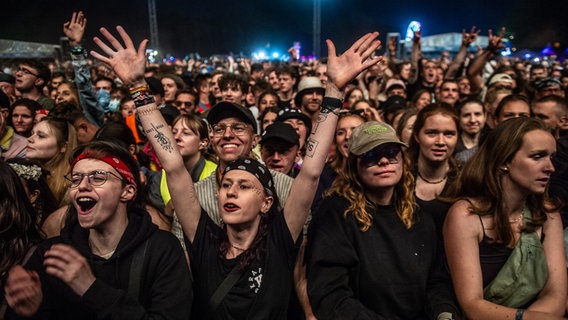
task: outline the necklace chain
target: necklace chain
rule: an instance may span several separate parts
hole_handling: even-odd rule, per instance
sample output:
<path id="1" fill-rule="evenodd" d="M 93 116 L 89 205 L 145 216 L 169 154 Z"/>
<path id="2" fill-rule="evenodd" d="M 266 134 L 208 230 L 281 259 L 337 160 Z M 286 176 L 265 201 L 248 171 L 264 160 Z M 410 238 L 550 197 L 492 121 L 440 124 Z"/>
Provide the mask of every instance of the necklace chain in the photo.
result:
<path id="1" fill-rule="evenodd" d="M 435 181 L 431 181 L 423 177 L 419 170 L 417 172 L 419 177 L 424 181 L 429 184 L 437 184 L 441 183 L 447 179 L 447 173 L 442 179 Z"/>
<path id="2" fill-rule="evenodd" d="M 527 207 L 524 207 L 518 217 L 517 217 L 513 219 L 508 221 L 512 224 L 514 224 L 522 220 L 523 219 L 526 208 Z"/>

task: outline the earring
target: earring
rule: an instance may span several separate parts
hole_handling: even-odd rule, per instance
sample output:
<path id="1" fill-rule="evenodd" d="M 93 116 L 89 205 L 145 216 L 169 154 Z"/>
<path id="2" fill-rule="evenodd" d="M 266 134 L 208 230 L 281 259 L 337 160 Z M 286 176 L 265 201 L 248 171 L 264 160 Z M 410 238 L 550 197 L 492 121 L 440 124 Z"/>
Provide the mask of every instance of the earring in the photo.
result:
<path id="1" fill-rule="evenodd" d="M 507 174 L 509 172 L 509 168 L 507 166 L 503 166 L 502 168 L 501 166 L 501 171 L 502 169 L 503 173 Z"/>

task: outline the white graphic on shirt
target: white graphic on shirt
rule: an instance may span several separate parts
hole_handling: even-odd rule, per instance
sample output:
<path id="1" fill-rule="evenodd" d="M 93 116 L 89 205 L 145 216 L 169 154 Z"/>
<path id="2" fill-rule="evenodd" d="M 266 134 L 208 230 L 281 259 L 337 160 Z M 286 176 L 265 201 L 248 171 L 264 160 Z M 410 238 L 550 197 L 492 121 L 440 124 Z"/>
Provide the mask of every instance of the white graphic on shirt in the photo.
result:
<path id="1" fill-rule="evenodd" d="M 258 293 L 262 283 L 262 276 L 263 276 L 261 267 L 260 267 L 256 270 L 251 270 L 251 275 L 248 279 L 250 288 L 255 294 Z"/>

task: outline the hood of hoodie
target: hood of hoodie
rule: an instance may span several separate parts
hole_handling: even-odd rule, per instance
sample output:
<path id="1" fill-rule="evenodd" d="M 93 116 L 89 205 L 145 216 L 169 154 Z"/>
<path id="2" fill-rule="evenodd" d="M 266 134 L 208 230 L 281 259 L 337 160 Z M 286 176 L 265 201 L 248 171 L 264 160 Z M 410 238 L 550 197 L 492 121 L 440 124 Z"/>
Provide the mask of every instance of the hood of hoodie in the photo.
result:
<path id="1" fill-rule="evenodd" d="M 91 252 L 88 240 L 89 230 L 82 228 L 75 218 L 63 228 L 61 232 L 61 237 L 63 241 L 77 249 L 81 254 L 89 259 L 97 260 L 100 259 L 110 263 L 113 259 L 118 259 L 124 256 L 129 255 L 142 243 L 151 236 L 151 234 L 157 230 L 157 226 L 153 224 L 149 213 L 142 209 L 131 209 L 128 213 L 128 224 L 123 234 L 113 255 L 107 260 L 94 256 Z"/>

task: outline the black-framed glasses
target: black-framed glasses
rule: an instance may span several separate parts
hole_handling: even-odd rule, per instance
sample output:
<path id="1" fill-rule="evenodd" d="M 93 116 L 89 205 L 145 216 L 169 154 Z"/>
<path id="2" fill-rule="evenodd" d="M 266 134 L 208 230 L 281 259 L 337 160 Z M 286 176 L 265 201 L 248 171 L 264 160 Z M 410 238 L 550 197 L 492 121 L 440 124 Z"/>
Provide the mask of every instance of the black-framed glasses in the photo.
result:
<path id="1" fill-rule="evenodd" d="M 21 67 L 20 66 L 17 70 L 17 72 L 21 72 L 27 75 L 32 75 L 36 77 L 39 77 L 39 75 L 33 72 L 28 69 Z"/>
<path id="2" fill-rule="evenodd" d="M 219 136 L 223 135 L 226 131 L 227 128 L 230 128 L 232 133 L 239 136 L 244 134 L 247 132 L 248 124 L 241 122 L 235 122 L 237 123 L 225 124 L 216 124 L 212 126 L 212 131 L 214 136 Z"/>
<path id="3" fill-rule="evenodd" d="M 182 105 L 186 107 L 190 107 L 193 106 L 193 102 L 189 101 L 175 101 L 174 104 L 177 107 L 181 107 Z"/>
<path id="4" fill-rule="evenodd" d="M 86 173 L 70 173 L 65 176 L 65 178 L 67 181 L 67 186 L 70 188 L 74 188 L 78 187 L 83 180 L 85 176 L 86 176 L 90 185 L 95 186 L 100 186 L 104 184 L 108 179 L 110 174 L 111 175 L 116 178 L 125 183 L 129 183 L 121 177 L 111 172 L 106 171 L 102 170 L 97 170 Z"/>
<path id="5" fill-rule="evenodd" d="M 401 151 L 400 145 L 393 143 L 388 143 L 379 146 L 367 152 L 360 156 L 361 162 L 365 167 L 371 167 L 379 164 L 380 159 L 386 158 L 390 164 L 396 164 L 399 162 L 398 155 Z"/>

